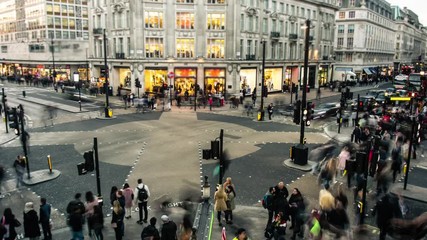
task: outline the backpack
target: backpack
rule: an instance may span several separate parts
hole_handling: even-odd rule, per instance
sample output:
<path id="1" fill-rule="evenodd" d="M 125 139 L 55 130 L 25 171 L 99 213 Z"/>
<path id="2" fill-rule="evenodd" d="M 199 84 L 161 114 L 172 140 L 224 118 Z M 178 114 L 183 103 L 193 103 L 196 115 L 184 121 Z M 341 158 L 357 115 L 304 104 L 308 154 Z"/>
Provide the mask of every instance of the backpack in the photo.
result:
<path id="1" fill-rule="evenodd" d="M 143 186 L 140 190 L 140 188 L 138 188 L 138 200 L 140 201 L 144 201 L 148 199 L 148 194 L 146 190 L 144 184 Z"/>
<path id="2" fill-rule="evenodd" d="M 263 208 L 267 209 L 271 203 L 270 204 L 269 195 L 270 197 L 269 193 L 266 193 L 263 198 L 261 202 L 262 202 L 262 204 Z"/>

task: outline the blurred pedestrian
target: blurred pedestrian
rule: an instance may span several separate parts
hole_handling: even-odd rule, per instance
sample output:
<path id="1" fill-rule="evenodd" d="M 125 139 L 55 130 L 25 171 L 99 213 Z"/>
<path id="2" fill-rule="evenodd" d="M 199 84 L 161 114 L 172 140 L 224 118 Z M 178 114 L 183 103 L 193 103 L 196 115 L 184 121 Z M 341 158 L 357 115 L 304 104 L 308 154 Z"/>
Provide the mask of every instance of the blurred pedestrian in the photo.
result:
<path id="1" fill-rule="evenodd" d="M 296 240 L 297 233 L 299 237 L 303 238 L 304 228 L 303 230 L 304 224 L 304 218 L 305 206 L 304 199 L 301 193 L 298 188 L 294 188 L 290 196 L 289 201 L 291 220 L 291 225 L 290 229 L 293 229 L 293 234 L 291 238 L 292 240 Z"/>
<path id="2" fill-rule="evenodd" d="M 273 113 L 273 105 L 274 104 L 270 103 L 267 108 L 268 115 L 269 117 L 269 119 L 270 121 Z"/>
<path id="3" fill-rule="evenodd" d="M 94 212 L 94 206 L 96 206 L 99 204 L 98 200 L 91 191 L 87 191 L 85 196 L 86 200 L 85 207 L 85 213 L 84 215 L 88 220 L 88 228 L 89 236 L 92 236 L 93 230 L 93 226 L 90 224 L 93 222 L 88 219 L 93 218 L 92 217 Z"/>
<path id="4" fill-rule="evenodd" d="M 82 240 L 84 239 L 83 230 L 84 220 L 85 222 L 84 215 L 84 211 L 85 210 L 81 211 L 81 208 L 76 206 L 77 207 L 71 208 L 70 207 L 71 212 L 68 218 L 68 222 L 67 222 L 70 227 L 72 235 L 72 240 Z"/>
<path id="5" fill-rule="evenodd" d="M 156 227 L 157 218 L 153 217 L 149 220 L 150 224 L 144 228 L 141 234 L 141 240 L 145 240 L 149 239 L 156 240 L 160 240 L 160 235 L 158 230 Z"/>
<path id="6" fill-rule="evenodd" d="M 321 168 L 320 173 L 318 177 L 318 184 L 322 184 L 325 189 L 329 189 L 331 185 L 331 183 L 334 183 L 334 180 L 337 173 L 337 159 L 335 158 L 330 158 L 325 165 Z"/>
<path id="7" fill-rule="evenodd" d="M 208 102 L 209 107 L 210 111 L 212 111 L 213 101 L 213 99 L 211 95 L 209 95 Z"/>
<path id="8" fill-rule="evenodd" d="M 189 215 L 185 215 L 183 219 L 183 221 L 180 227 L 180 231 L 179 240 L 191 240 L 191 238 L 193 234 L 192 224 Z"/>
<path id="9" fill-rule="evenodd" d="M 227 209 L 225 212 L 225 219 L 227 224 L 232 224 L 233 218 L 233 211 L 235 208 L 235 204 L 234 200 L 236 196 L 235 190 L 234 189 L 234 185 L 230 184 L 225 188 L 225 191 L 227 195 L 226 206 L 227 204 Z"/>
<path id="10" fill-rule="evenodd" d="M 68 205 L 67 206 L 66 212 L 69 214 L 71 214 L 75 212 L 75 210 L 79 210 L 79 211 L 82 215 L 85 211 L 85 207 L 83 203 L 80 198 L 81 198 L 81 193 L 76 193 L 74 197 L 74 200 L 70 201 Z"/>
<path id="11" fill-rule="evenodd" d="M 134 191 L 136 195 L 135 200 L 139 209 L 139 220 L 136 222 L 141 225 L 144 221 L 146 224 L 148 217 L 148 206 L 147 208 L 148 200 L 149 196 L 150 198 L 150 193 L 149 189 L 147 185 L 143 183 L 142 179 L 138 179 L 137 182 L 138 184 Z M 144 215 L 143 213 L 144 210 Z"/>
<path id="12" fill-rule="evenodd" d="M 24 227 L 24 236 L 30 239 L 31 240 L 35 240 L 39 239 L 40 235 L 39 219 L 37 213 L 34 209 L 34 205 L 33 202 L 27 202 L 25 205 L 23 219 L 25 220 L 23 221 Z"/>
<path id="13" fill-rule="evenodd" d="M 1 222 L 1 223 L 7 230 L 7 231 L 4 235 L 4 240 L 15 240 L 17 236 L 16 227 L 20 227 L 21 225 L 21 223 L 16 219 L 14 214 L 12 212 L 11 208 L 5 208 Z"/>
<path id="14" fill-rule="evenodd" d="M 234 236 L 233 240 L 244 240 L 248 239 L 246 231 L 244 228 L 239 228 L 236 233 L 235 238 Z"/>
<path id="15" fill-rule="evenodd" d="M 381 240 L 385 240 L 386 238 L 387 232 L 390 228 L 390 222 L 392 218 L 397 218 L 401 219 L 403 217 L 398 204 L 398 200 L 389 193 L 386 193 L 382 198 L 377 201 L 372 213 L 375 217 L 376 214 L 376 219 L 377 225 L 380 231 L 379 238 Z"/>
<path id="16" fill-rule="evenodd" d="M 40 201 L 41 205 L 40 206 L 39 213 L 40 211 L 40 222 L 43 232 L 44 240 L 51 240 L 52 238 L 50 220 L 51 222 L 50 216 L 51 218 L 51 205 L 47 203 L 46 198 L 41 198 Z"/>
<path id="17" fill-rule="evenodd" d="M 172 220 L 171 221 L 167 215 L 163 215 L 162 214 L 161 219 L 163 223 L 161 231 L 161 240 L 177 240 L 177 226 Z"/>
<path id="18" fill-rule="evenodd" d="M 124 221 L 123 223 L 124 215 L 124 210 L 120 205 L 119 201 L 117 200 L 116 199 L 113 203 L 113 207 L 112 216 L 111 225 L 115 232 L 115 238 L 116 240 L 120 240 L 123 239 L 124 231 Z"/>
<path id="19" fill-rule="evenodd" d="M 346 163 L 349 159 L 350 161 L 350 154 L 349 149 L 346 145 L 341 151 L 338 157 L 338 164 L 337 168 L 339 172 L 340 177 L 342 177 L 345 169 Z"/>
<path id="20" fill-rule="evenodd" d="M 118 190 L 116 194 L 117 194 L 117 200 L 119 201 L 120 205 L 123 209 L 126 212 L 125 209 L 126 202 L 125 198 L 123 194 L 123 190 L 121 189 L 119 190 Z M 126 217 L 126 213 L 125 212 L 125 214 Z"/>
<path id="21" fill-rule="evenodd" d="M 133 206 L 134 194 L 133 190 L 130 188 L 128 183 L 126 183 L 124 184 L 123 195 L 125 199 L 125 217 L 126 219 L 130 219 L 131 218 L 132 206 Z"/>
<path id="22" fill-rule="evenodd" d="M 279 212 L 281 212 L 286 215 L 290 214 L 289 213 L 289 205 L 287 201 L 287 196 L 288 198 L 289 193 L 284 183 L 285 182 L 279 182 L 276 187 L 275 185 L 274 204 L 274 213 L 275 217 Z"/>
<path id="23" fill-rule="evenodd" d="M 354 137 L 354 141 L 355 143 L 359 143 L 361 142 L 361 138 L 362 132 L 360 128 L 359 124 L 356 124 L 356 125 L 352 133 L 352 134 Z"/>
<path id="24" fill-rule="evenodd" d="M 103 240 L 103 231 L 102 233 L 104 226 L 104 216 L 101 208 L 99 205 L 95 205 L 93 208 L 94 212 L 92 216 L 88 221 L 91 221 L 91 225 L 93 229 L 93 233 L 92 237 L 97 240 Z"/>
<path id="25" fill-rule="evenodd" d="M 279 212 L 275 217 L 273 222 L 272 223 L 273 231 L 274 231 L 273 235 L 275 240 L 280 240 L 285 239 L 287 224 L 288 219 L 284 214 L 283 212 Z"/>
<path id="26" fill-rule="evenodd" d="M 391 153 L 392 164 L 393 176 L 393 183 L 395 182 L 397 177 L 397 173 L 401 174 L 402 158 L 401 150 L 402 148 L 402 142 L 403 141 L 400 140 L 396 141 L 396 144 Z"/>
<path id="27" fill-rule="evenodd" d="M 110 191 L 110 201 L 112 207 L 114 202 L 116 199 L 117 201 L 117 195 L 118 187 L 116 186 L 112 186 L 111 190 Z"/>
<path id="28" fill-rule="evenodd" d="M 321 97 L 321 91 L 320 87 L 318 87 L 316 95 L 316 99 L 320 99 Z"/>
<path id="29" fill-rule="evenodd" d="M 268 191 L 264 196 L 262 202 L 264 208 L 267 209 L 268 213 L 268 217 L 266 226 L 266 230 L 268 230 L 273 220 L 274 210 L 274 201 L 275 189 L 274 187 L 270 187 Z"/>
<path id="30" fill-rule="evenodd" d="M 19 155 L 18 155 L 14 162 L 13 166 L 15 170 L 17 177 L 16 188 L 18 188 L 24 185 L 23 178 L 25 171 L 26 166 L 25 159 L 25 158 Z"/>
<path id="31" fill-rule="evenodd" d="M 217 217 L 219 226 L 222 226 L 221 215 L 221 213 L 226 211 L 227 210 L 226 199 L 227 201 L 227 196 L 224 190 L 223 185 L 218 185 L 217 190 L 214 195 L 214 209 L 217 213 Z"/>

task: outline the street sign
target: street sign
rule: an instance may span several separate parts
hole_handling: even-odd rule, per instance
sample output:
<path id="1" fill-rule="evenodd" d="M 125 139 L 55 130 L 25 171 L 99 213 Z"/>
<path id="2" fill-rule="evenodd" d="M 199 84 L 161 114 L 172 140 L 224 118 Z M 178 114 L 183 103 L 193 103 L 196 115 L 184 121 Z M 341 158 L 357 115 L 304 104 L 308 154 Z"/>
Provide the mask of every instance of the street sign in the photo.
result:
<path id="1" fill-rule="evenodd" d="M 393 101 L 410 101 L 411 99 L 411 97 L 391 97 L 390 100 Z"/>
<path id="2" fill-rule="evenodd" d="M 174 72 L 169 72 L 168 74 L 168 78 L 174 78 Z"/>

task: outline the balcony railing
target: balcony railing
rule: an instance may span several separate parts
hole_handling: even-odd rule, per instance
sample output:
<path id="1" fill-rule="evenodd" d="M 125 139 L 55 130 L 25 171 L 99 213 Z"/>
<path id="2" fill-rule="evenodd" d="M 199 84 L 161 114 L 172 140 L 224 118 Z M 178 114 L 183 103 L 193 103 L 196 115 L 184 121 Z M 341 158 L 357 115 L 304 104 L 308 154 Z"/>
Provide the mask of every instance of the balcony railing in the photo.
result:
<path id="1" fill-rule="evenodd" d="M 99 35 L 103 34 L 103 29 L 101 28 L 94 28 L 93 31 L 94 36 L 95 35 Z"/>
<path id="2" fill-rule="evenodd" d="M 116 53 L 116 59 L 125 59 L 125 53 Z"/>
<path id="3" fill-rule="evenodd" d="M 270 35 L 272 39 L 279 38 L 280 38 L 280 32 L 271 32 L 271 35 Z"/>
<path id="4" fill-rule="evenodd" d="M 250 55 L 246 55 L 246 60 L 255 60 L 255 54 L 252 55 L 251 53 Z"/>
<path id="5" fill-rule="evenodd" d="M 289 34 L 289 39 L 292 40 L 297 40 L 298 39 L 298 35 L 296 34 Z"/>

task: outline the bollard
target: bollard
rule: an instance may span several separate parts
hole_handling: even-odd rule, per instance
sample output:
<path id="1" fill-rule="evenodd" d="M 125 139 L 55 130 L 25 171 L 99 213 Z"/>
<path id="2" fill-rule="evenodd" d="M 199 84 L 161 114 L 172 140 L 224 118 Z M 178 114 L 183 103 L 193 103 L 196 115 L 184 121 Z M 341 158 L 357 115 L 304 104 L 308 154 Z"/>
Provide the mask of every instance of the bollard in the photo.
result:
<path id="1" fill-rule="evenodd" d="M 25 99 L 26 96 L 26 92 L 24 91 L 22 91 L 22 94 Z"/>
<path id="2" fill-rule="evenodd" d="M 52 167 L 51 156 L 49 155 L 47 155 L 47 159 L 49 171 L 50 174 L 52 174 Z"/>

